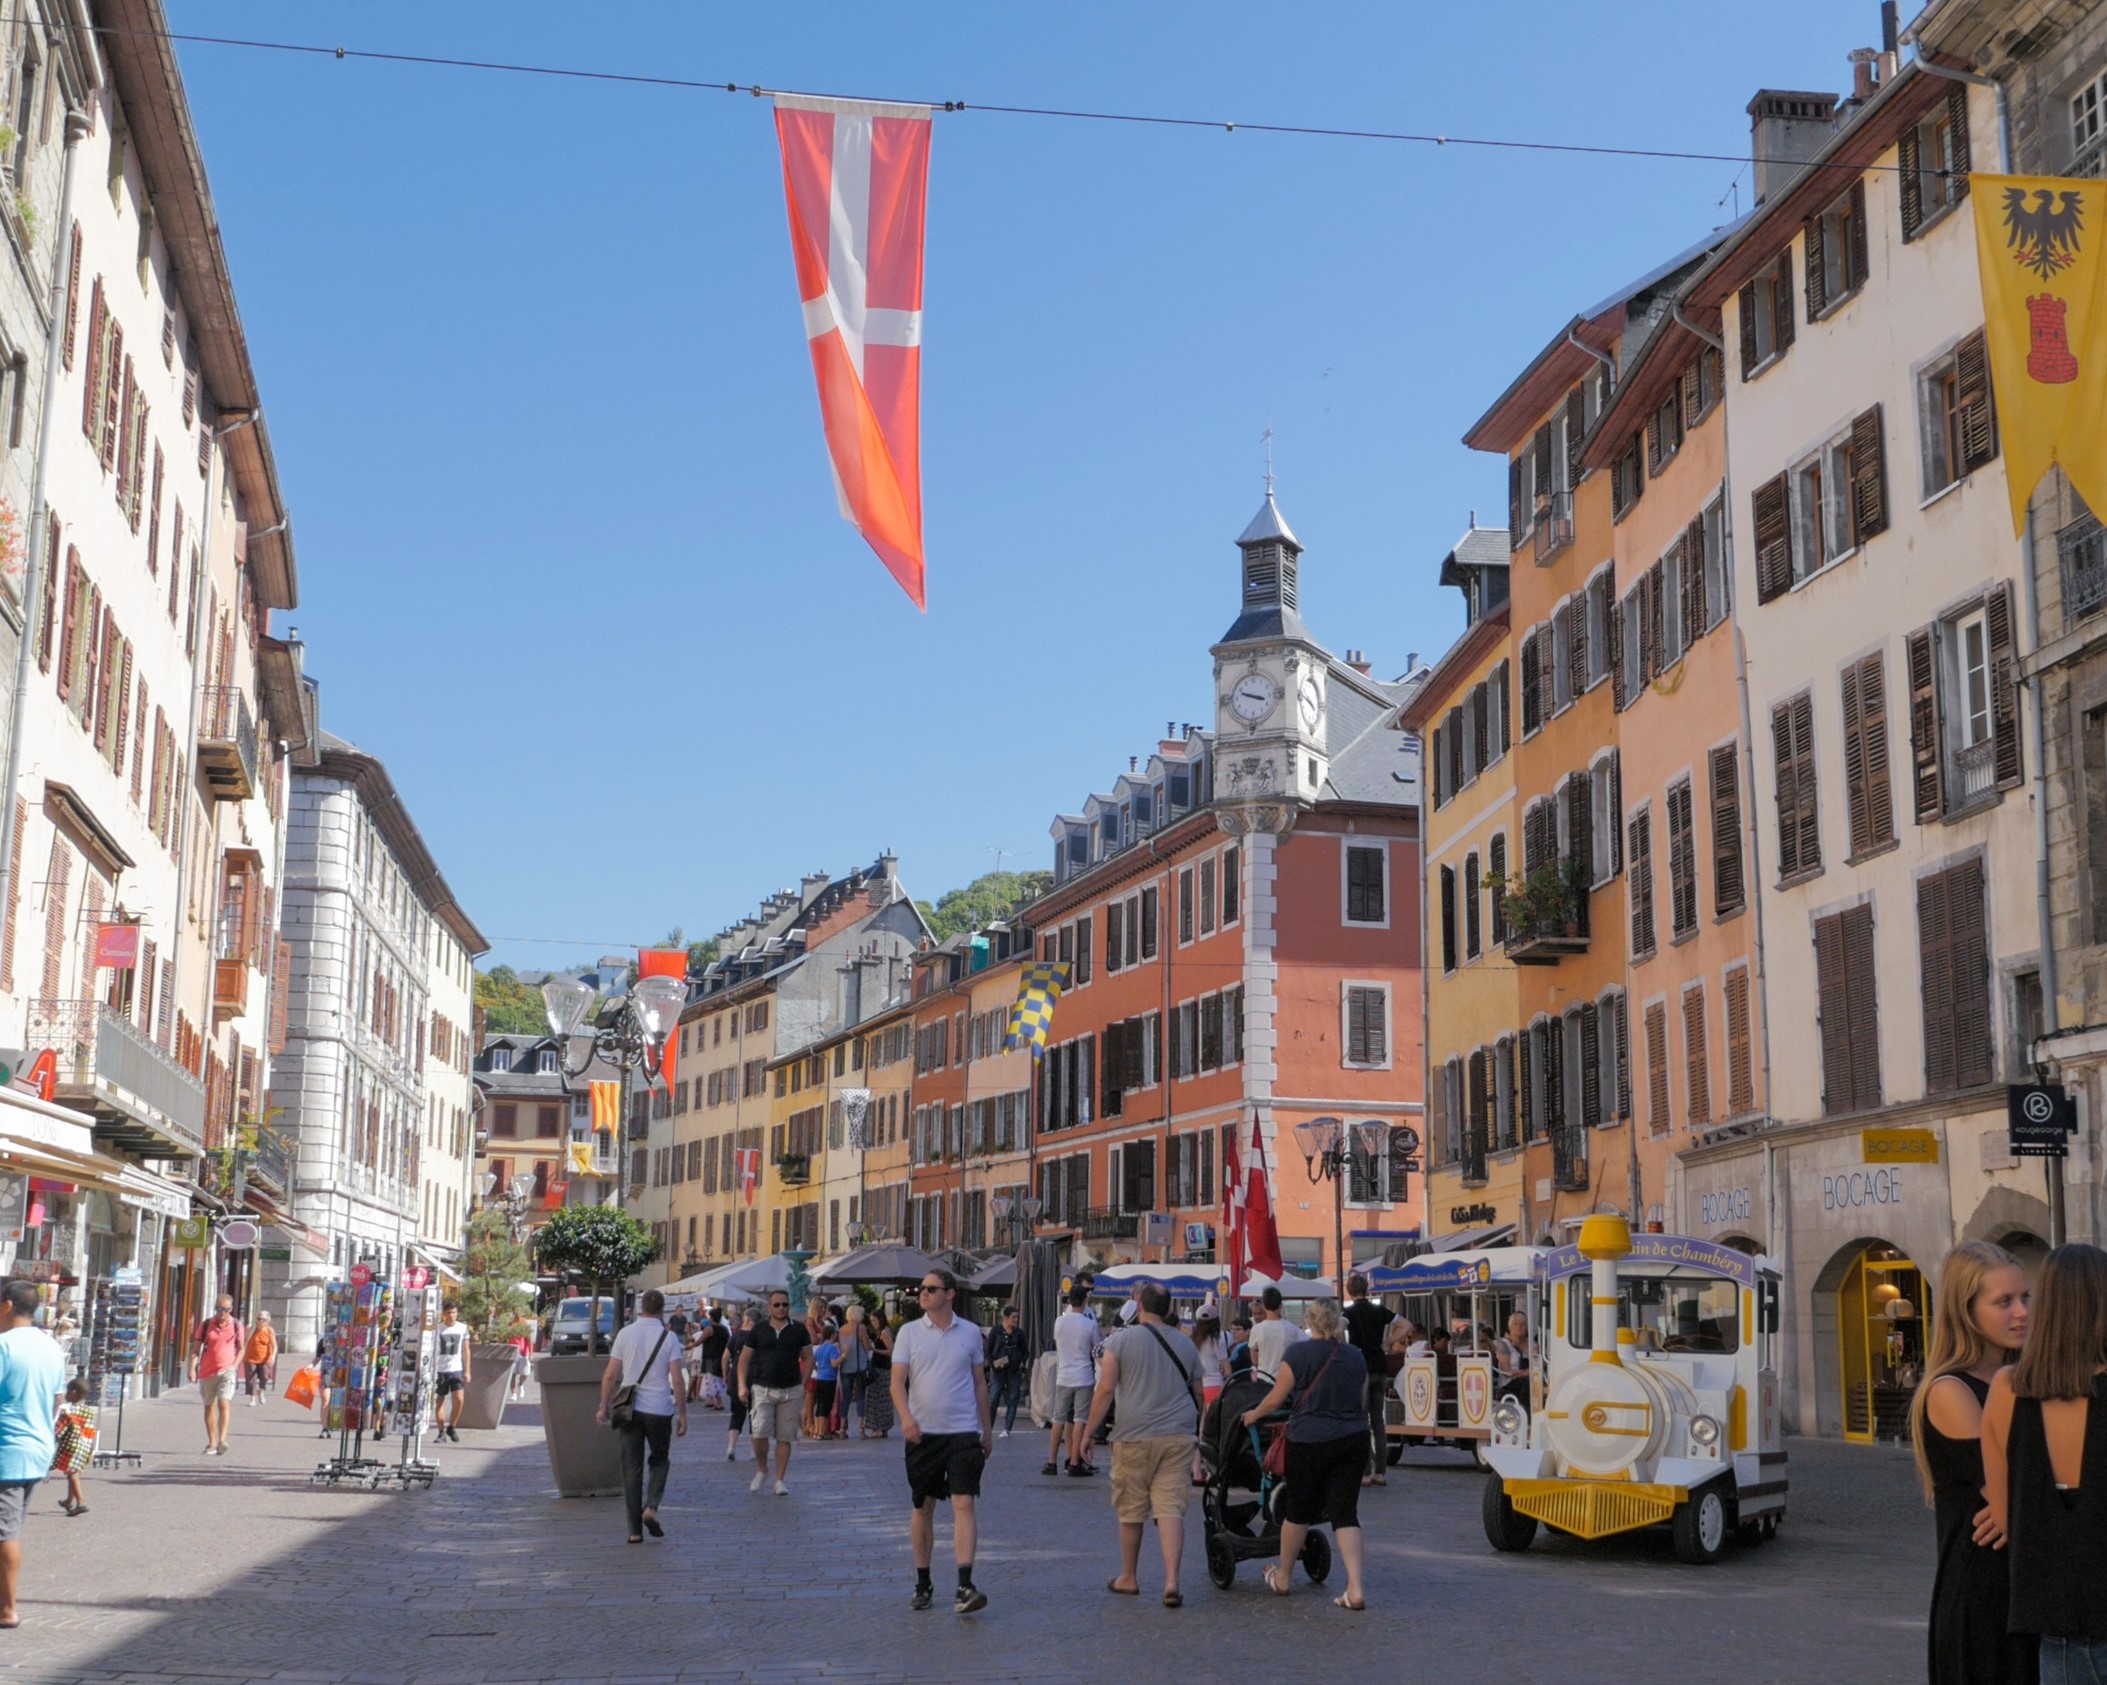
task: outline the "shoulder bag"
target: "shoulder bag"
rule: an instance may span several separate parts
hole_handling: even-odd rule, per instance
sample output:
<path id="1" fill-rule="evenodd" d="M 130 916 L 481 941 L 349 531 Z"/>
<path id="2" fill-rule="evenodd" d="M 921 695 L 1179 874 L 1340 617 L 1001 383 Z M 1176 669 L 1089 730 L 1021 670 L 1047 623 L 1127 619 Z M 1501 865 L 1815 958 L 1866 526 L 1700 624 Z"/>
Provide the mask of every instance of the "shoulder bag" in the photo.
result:
<path id="1" fill-rule="evenodd" d="M 623 1432 L 633 1425 L 635 1418 L 635 1397 L 638 1383 L 628 1382 L 617 1388 L 610 1403 L 609 1412 L 610 1427 Z M 662 1326 L 661 1333 L 639 1375 L 648 1377 L 671 1331 Z"/>
<path id="2" fill-rule="evenodd" d="M 1266 1449 L 1261 1465 L 1265 1473 L 1276 1478 L 1284 1477 L 1288 1440 L 1288 1427 L 1284 1422 Z M 1304 1385 L 1300 1396 L 1291 1410 L 1291 1416 L 1302 1408 L 1314 1394 L 1318 1383 L 1338 1351 L 1338 1342 L 1331 1342 L 1331 1348 L 1315 1372 Z"/>
<path id="3" fill-rule="evenodd" d="M 1167 1342 L 1158 1328 L 1148 1323 L 1141 1323 L 1140 1326 L 1150 1333 L 1158 1345 L 1171 1360 L 1184 1381 L 1189 1393 L 1192 1385 L 1193 1377 L 1175 1351 Z M 1197 1405 L 1196 1407 L 1196 1431 L 1198 1426 Z"/>

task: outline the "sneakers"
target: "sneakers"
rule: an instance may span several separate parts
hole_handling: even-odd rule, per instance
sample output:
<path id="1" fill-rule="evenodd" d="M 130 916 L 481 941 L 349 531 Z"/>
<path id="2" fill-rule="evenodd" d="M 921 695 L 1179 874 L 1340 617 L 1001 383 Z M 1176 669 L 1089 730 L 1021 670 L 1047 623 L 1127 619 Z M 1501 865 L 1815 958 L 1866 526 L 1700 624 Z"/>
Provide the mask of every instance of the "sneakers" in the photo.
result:
<path id="1" fill-rule="evenodd" d="M 788 1495 L 789 1489 L 786 1482 L 780 1478 L 775 1481 L 773 1489 L 774 1495 L 779 1497 Z"/>
<path id="2" fill-rule="evenodd" d="M 456 1444 L 460 1443 L 460 1437 L 456 1426 L 449 1425 L 446 1430 L 447 1438 Z"/>
<path id="3" fill-rule="evenodd" d="M 1091 1466 L 1084 1462 L 1070 1462 L 1065 1470 L 1066 1474 L 1071 1477 L 1088 1477 L 1094 1472 Z"/>
<path id="4" fill-rule="evenodd" d="M 931 1608 L 933 1603 L 933 1587 L 918 1585 L 913 1594 L 910 1606 L 914 1611 L 925 1611 Z"/>
<path id="5" fill-rule="evenodd" d="M 761 1492 L 768 1478 L 765 1469 L 755 1475 L 750 1483 L 749 1490 L 753 1493 Z"/>
<path id="6" fill-rule="evenodd" d="M 975 1586 L 961 1586 L 957 1592 L 954 1605 L 954 1612 L 961 1615 L 973 1613 L 985 1608 L 988 1602 L 986 1594 Z"/>
<path id="7" fill-rule="evenodd" d="M 998 1431 L 997 1437 L 1000 1439 L 1005 1439 L 1009 1437 L 1009 1430 L 1006 1428 Z"/>
<path id="8" fill-rule="evenodd" d="M 1043 1466 L 1041 1472 L 1043 1476 L 1058 1476 L 1060 1469 L 1056 1462 L 1049 1460 Z"/>

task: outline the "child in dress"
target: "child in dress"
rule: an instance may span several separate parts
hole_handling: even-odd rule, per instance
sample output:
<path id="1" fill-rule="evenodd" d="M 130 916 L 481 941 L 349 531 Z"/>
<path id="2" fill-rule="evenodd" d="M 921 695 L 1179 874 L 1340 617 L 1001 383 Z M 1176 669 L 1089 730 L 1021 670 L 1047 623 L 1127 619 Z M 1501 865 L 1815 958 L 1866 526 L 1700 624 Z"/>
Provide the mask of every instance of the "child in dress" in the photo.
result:
<path id="1" fill-rule="evenodd" d="M 77 1377 L 67 1385 L 64 1407 L 58 1413 L 56 1424 L 57 1450 L 52 1472 L 64 1473 L 67 1484 L 67 1496 L 61 1507 L 70 1518 L 87 1513 L 80 1477 L 91 1464 L 94 1446 L 96 1409 L 87 1403 L 88 1390 L 85 1382 Z"/>

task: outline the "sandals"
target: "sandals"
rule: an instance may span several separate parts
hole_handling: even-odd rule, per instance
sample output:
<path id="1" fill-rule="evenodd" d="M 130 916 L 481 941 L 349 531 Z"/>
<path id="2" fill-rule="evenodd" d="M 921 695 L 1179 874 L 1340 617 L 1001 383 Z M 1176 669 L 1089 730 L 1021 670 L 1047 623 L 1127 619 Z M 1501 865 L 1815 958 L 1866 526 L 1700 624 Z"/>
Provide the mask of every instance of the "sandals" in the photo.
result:
<path id="1" fill-rule="evenodd" d="M 1351 1601 L 1349 1594 L 1343 1593 L 1332 1600 L 1334 1606 L 1350 1612 L 1365 1612 L 1367 1606 L 1365 1600 L 1358 1602 Z"/>
<path id="2" fill-rule="evenodd" d="M 1162 1603 L 1165 1608 L 1174 1609 L 1182 1607 L 1184 1601 L 1181 1592 L 1176 1590 L 1168 1590 L 1163 1594 Z"/>
<path id="3" fill-rule="evenodd" d="M 1279 1569 L 1277 1564 L 1267 1564 L 1262 1571 L 1262 1579 L 1268 1590 L 1277 1596 L 1288 1596 L 1292 1587 L 1275 1577 Z"/>
<path id="4" fill-rule="evenodd" d="M 642 1519 L 642 1524 L 648 1534 L 656 1539 L 665 1537 L 664 1528 L 655 1514 L 647 1514 Z"/>
<path id="5" fill-rule="evenodd" d="M 1134 1597 L 1139 1595 L 1138 1587 L 1123 1587 L 1118 1585 L 1116 1577 L 1106 1583 L 1106 1591 L 1114 1595 Z"/>

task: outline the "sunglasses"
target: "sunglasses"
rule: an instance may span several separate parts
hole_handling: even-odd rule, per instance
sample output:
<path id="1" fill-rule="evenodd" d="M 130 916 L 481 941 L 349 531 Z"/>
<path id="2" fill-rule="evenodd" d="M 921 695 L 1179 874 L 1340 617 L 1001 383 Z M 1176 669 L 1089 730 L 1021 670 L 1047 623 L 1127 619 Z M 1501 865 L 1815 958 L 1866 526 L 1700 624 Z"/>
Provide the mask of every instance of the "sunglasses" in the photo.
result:
<path id="1" fill-rule="evenodd" d="M 931 1284 L 925 1283 L 919 1285 L 919 1293 L 924 1294 L 940 1293 L 946 1290 L 942 1284 Z"/>

